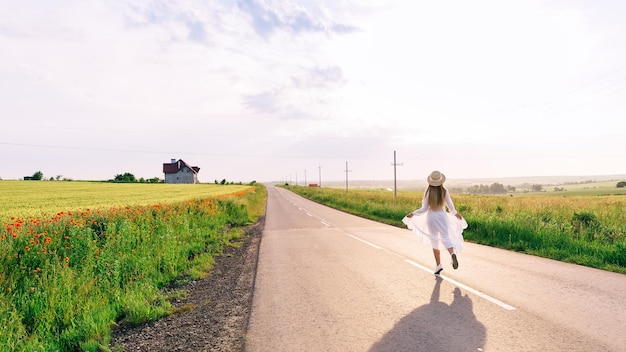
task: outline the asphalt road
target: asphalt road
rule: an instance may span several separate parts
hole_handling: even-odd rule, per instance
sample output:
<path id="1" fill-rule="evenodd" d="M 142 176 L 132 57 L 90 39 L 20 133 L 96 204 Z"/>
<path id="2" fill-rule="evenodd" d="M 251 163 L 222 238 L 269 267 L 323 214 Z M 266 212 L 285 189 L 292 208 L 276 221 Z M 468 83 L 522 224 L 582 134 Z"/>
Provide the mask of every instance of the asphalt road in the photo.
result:
<path id="1" fill-rule="evenodd" d="M 346 214 L 307 200 L 283 189 L 269 186 L 265 228 L 262 236 L 252 308 L 245 347 L 247 352 L 308 351 L 626 351 L 626 275 L 612 273 L 468 243 L 459 257 L 459 270 L 452 270 L 447 253 L 442 253 L 444 270 L 439 278 L 432 274 L 434 263 L 431 250 L 412 236 L 409 230 L 393 227 Z"/>

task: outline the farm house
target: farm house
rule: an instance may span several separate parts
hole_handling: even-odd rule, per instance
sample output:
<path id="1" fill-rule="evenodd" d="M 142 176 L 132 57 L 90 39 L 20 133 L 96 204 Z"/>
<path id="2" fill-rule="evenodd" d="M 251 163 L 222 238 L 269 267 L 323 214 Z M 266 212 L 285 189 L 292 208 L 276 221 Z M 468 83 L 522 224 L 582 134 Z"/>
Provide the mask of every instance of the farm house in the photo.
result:
<path id="1" fill-rule="evenodd" d="M 197 176 L 200 168 L 196 166 L 190 166 L 185 162 L 181 159 L 177 160 L 172 158 L 170 163 L 163 163 L 163 170 L 165 183 L 174 184 L 194 184 L 199 183 Z"/>

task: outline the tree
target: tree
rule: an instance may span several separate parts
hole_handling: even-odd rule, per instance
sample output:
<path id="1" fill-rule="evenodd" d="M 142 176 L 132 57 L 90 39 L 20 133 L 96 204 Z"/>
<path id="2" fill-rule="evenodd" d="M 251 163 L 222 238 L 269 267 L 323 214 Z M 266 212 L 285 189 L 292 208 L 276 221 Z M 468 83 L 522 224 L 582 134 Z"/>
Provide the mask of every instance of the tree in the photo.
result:
<path id="1" fill-rule="evenodd" d="M 32 176 L 32 180 L 42 180 L 43 178 L 43 173 L 40 171 L 35 172 Z"/>
<path id="2" fill-rule="evenodd" d="M 503 184 L 497 183 L 493 183 L 489 188 L 489 189 L 490 194 L 501 194 L 506 193 L 506 190 Z"/>
<path id="3" fill-rule="evenodd" d="M 127 182 L 129 183 L 136 182 L 136 179 L 134 175 L 130 173 L 126 172 L 127 173 L 115 175 L 114 181 L 117 182 Z"/>
<path id="4" fill-rule="evenodd" d="M 626 187 L 626 181 L 621 181 L 617 183 L 616 187 L 618 188 L 622 188 Z"/>

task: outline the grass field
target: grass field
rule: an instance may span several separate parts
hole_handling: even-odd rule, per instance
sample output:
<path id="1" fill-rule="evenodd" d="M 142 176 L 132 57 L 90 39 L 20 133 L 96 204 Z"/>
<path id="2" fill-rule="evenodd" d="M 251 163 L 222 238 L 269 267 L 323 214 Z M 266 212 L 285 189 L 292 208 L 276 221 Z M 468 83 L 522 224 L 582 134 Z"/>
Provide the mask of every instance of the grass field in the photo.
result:
<path id="1" fill-rule="evenodd" d="M 84 209 L 102 209 L 119 206 L 125 206 L 146 205 L 175 202 L 195 198 L 209 197 L 241 191 L 250 188 L 248 185 L 184 184 L 179 185 L 167 184 L 132 183 L 117 183 L 78 181 L 67 182 L 59 181 L 0 181 L 0 223 L 13 216 L 22 217 L 36 216 L 46 213 L 55 213 L 59 211 L 74 211 Z"/>
<path id="2" fill-rule="evenodd" d="M 153 184 L 115 184 L 90 182 L 21 181 L 0 181 L 0 206 L 2 210 L 0 236 L 0 351 L 107 351 L 112 326 L 120 321 L 130 324 L 138 324 L 153 320 L 173 312 L 168 300 L 185 292 L 161 290 L 175 281 L 199 279 L 208 272 L 216 255 L 220 254 L 225 246 L 235 246 L 241 243 L 243 227 L 255 222 L 265 211 L 266 189 L 261 185 L 175 185 Z"/>
<path id="3" fill-rule="evenodd" d="M 592 196 L 603 195 L 612 195 L 617 196 L 622 195 L 626 195 L 626 187 L 616 188 L 616 181 L 606 181 L 602 182 L 598 182 L 574 184 L 560 185 L 560 186 L 545 187 L 548 195 L 563 196 L 588 195 Z M 557 187 L 565 189 L 565 191 L 553 191 L 555 187 Z"/>
<path id="4" fill-rule="evenodd" d="M 571 191 L 544 192 L 509 195 L 485 195 L 451 194 L 457 209 L 467 220 L 469 226 L 463 237 L 468 241 L 616 272 L 626 273 L 626 194 L 620 189 L 599 186 L 595 188 L 579 189 Z M 355 214 L 404 228 L 401 220 L 407 213 L 420 207 L 424 192 L 398 192 L 397 199 L 393 200 L 393 193 L 388 191 L 352 190 L 347 193 L 342 189 L 297 187 L 287 187 L 295 192 L 318 202 Z"/>

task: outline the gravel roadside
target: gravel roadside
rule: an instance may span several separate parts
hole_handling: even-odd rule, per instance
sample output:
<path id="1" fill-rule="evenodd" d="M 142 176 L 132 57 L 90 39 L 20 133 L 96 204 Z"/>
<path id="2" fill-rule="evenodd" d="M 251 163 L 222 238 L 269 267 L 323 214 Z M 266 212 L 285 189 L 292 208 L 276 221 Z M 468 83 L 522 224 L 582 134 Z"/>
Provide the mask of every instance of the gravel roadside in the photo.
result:
<path id="1" fill-rule="evenodd" d="M 177 313 L 163 318 L 157 321 L 134 327 L 120 326 L 112 332 L 112 340 L 109 347 L 114 351 L 243 351 L 246 331 L 252 303 L 252 297 L 261 235 L 264 225 L 264 218 L 260 218 L 258 222 L 247 228 L 243 245 L 237 248 L 227 247 L 221 256 L 217 257 L 214 265 L 207 277 L 175 288 L 177 290 L 187 291 L 188 295 L 185 299 L 171 302 L 174 307 L 181 310 Z"/>

